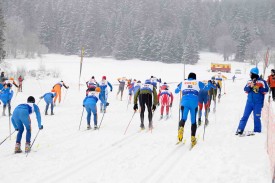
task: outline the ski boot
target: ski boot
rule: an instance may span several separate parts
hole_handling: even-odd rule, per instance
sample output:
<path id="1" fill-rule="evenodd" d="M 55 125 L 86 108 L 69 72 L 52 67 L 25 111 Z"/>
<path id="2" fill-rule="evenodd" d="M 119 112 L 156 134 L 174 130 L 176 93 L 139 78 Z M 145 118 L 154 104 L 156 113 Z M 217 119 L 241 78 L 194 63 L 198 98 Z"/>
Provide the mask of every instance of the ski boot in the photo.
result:
<path id="1" fill-rule="evenodd" d="M 197 144 L 197 140 L 195 136 L 191 136 L 191 147 L 193 147 Z"/>
<path id="2" fill-rule="evenodd" d="M 141 123 L 140 127 L 142 131 L 143 130 L 145 129 L 144 123 Z"/>
<path id="3" fill-rule="evenodd" d="M 51 111 L 51 115 L 54 115 L 53 111 Z"/>
<path id="4" fill-rule="evenodd" d="M 165 118 L 166 118 L 167 121 L 169 117 L 168 113 Z"/>
<path id="5" fill-rule="evenodd" d="M 2 116 L 6 116 L 5 111 L 6 110 L 6 106 L 3 106 L 3 111 Z"/>
<path id="6" fill-rule="evenodd" d="M 90 130 L 91 128 L 90 124 L 87 125 L 87 130 Z"/>
<path id="7" fill-rule="evenodd" d="M 94 125 L 94 130 L 97 130 L 98 129 L 97 125 Z"/>
<path id="8" fill-rule="evenodd" d="M 29 153 L 31 149 L 30 147 L 30 143 L 26 142 L 25 147 L 25 153 Z"/>
<path id="9" fill-rule="evenodd" d="M 152 130 L 153 128 L 152 122 L 149 122 L 149 130 Z"/>
<path id="10" fill-rule="evenodd" d="M 48 115 L 47 111 L 45 111 L 45 115 Z"/>
<path id="11" fill-rule="evenodd" d="M 163 119 L 163 115 L 161 115 L 159 120 L 162 120 Z"/>
<path id="12" fill-rule="evenodd" d="M 184 127 L 180 127 L 178 131 L 178 141 L 181 142 L 183 138 Z"/>
<path id="13" fill-rule="evenodd" d="M 242 135 L 243 134 L 243 130 L 238 129 L 235 134 L 236 135 Z"/>
<path id="14" fill-rule="evenodd" d="M 206 117 L 205 121 L 205 125 L 208 126 L 209 122 L 209 121 Z"/>
<path id="15" fill-rule="evenodd" d="M 201 124 L 201 118 L 198 118 L 198 126 L 202 125 Z"/>
<path id="16" fill-rule="evenodd" d="M 20 145 L 20 143 L 16 143 L 15 148 L 14 154 L 15 153 L 21 153 L 22 151 Z"/>

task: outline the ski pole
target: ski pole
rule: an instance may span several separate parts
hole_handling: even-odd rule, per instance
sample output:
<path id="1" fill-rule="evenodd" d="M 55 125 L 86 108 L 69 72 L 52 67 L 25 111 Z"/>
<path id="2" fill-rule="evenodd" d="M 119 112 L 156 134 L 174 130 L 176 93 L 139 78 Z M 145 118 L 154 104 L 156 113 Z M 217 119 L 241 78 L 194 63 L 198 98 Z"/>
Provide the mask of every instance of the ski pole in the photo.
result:
<path id="1" fill-rule="evenodd" d="M 98 129 L 99 130 L 101 126 L 105 113 L 105 112 L 104 110 L 103 115 L 100 122 Z"/>
<path id="2" fill-rule="evenodd" d="M 81 124 L 84 111 L 84 106 L 82 112 L 82 113 L 79 126 L 79 131 L 80 129 Z"/>
<path id="3" fill-rule="evenodd" d="M 12 137 L 13 133 L 17 130 L 14 130 L 11 134 L 4 139 L 0 144 L 1 146 L 11 135 Z"/>
<path id="4" fill-rule="evenodd" d="M 204 124 L 204 128 L 203 137 L 203 142 L 204 140 L 205 133 L 206 125 L 207 124 Z"/>
<path id="5" fill-rule="evenodd" d="M 136 113 L 136 112 L 135 110 L 128 124 L 124 133 L 124 135 L 125 135 L 128 129 L 128 127 L 129 127 L 131 122 L 133 118 Z"/>
<path id="6" fill-rule="evenodd" d="M 41 100 L 42 99 L 40 99 L 37 104 L 38 106 Z"/>
<path id="7" fill-rule="evenodd" d="M 30 149 L 31 149 L 40 131 L 40 129 L 39 129 L 30 147 Z M 28 156 L 29 152 L 27 152 L 26 157 Z"/>
<path id="8" fill-rule="evenodd" d="M 11 114 L 10 116 L 10 109 L 9 112 L 9 129 L 10 139 L 11 141 L 11 123 L 10 118 Z"/>
<path id="9" fill-rule="evenodd" d="M 68 89 L 66 89 L 65 96 L 64 95 L 63 104 L 65 101 Z"/>

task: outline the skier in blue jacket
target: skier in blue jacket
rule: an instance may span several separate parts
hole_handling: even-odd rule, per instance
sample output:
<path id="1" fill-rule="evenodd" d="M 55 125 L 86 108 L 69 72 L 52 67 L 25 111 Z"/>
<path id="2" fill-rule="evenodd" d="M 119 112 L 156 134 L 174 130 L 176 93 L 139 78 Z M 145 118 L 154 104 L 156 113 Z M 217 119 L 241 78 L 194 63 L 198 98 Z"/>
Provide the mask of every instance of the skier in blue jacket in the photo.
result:
<path id="1" fill-rule="evenodd" d="M 199 108 L 198 115 L 198 123 L 199 127 L 201 124 L 201 120 L 203 104 L 204 104 L 205 112 L 205 125 L 208 125 L 209 121 L 208 118 L 210 103 L 209 91 L 211 88 L 216 89 L 216 86 L 213 85 L 210 80 L 206 82 L 205 81 L 203 88 L 201 89 L 200 90 L 198 94 L 199 104 L 198 103 Z"/>
<path id="2" fill-rule="evenodd" d="M 54 115 L 53 110 L 54 106 L 54 102 L 53 99 L 56 95 L 56 93 L 54 89 L 52 89 L 51 92 L 46 93 L 42 96 L 39 98 L 42 99 L 44 98 L 45 103 L 46 101 L 45 115 L 48 115 L 48 110 L 50 104 L 51 106 L 51 115 Z"/>
<path id="3" fill-rule="evenodd" d="M 253 111 L 254 123 L 254 132 L 256 132 L 260 133 L 261 131 L 261 111 L 264 104 L 264 95 L 268 92 L 269 88 L 266 81 L 260 78 L 259 75 L 259 71 L 257 67 L 256 68 L 252 68 L 250 71 L 250 76 L 251 80 L 248 81 L 244 88 L 244 91 L 248 94 L 243 116 L 240 121 L 239 124 L 236 134 L 237 135 L 242 135 L 249 117 L 252 111 Z"/>
<path id="4" fill-rule="evenodd" d="M 100 98 L 99 95 L 101 89 L 98 87 L 96 87 L 95 91 L 90 91 L 83 101 L 83 108 L 84 106 L 87 112 L 87 129 L 90 130 L 91 128 L 90 122 L 91 120 L 91 113 L 93 113 L 94 117 L 94 129 L 96 130 L 98 128 L 97 125 L 97 107 L 96 105 L 99 99 L 100 99 L 103 104 L 105 105 L 105 101 Z"/>
<path id="5" fill-rule="evenodd" d="M 176 94 L 180 92 L 181 91 L 182 92 L 181 107 L 181 120 L 179 121 L 178 138 L 179 142 L 181 142 L 183 138 L 184 126 L 188 116 L 189 111 L 190 111 L 191 117 L 191 121 L 192 125 L 191 126 L 191 139 L 192 147 L 197 144 L 196 143 L 197 141 L 195 136 L 197 127 L 196 120 L 196 116 L 198 109 L 198 96 L 199 92 L 204 86 L 205 85 L 201 82 L 196 80 L 196 74 L 191 72 L 188 76 L 188 79 L 184 81 L 179 84 L 175 91 Z"/>
<path id="6" fill-rule="evenodd" d="M 14 93 L 12 89 L 11 88 L 12 86 L 9 82 L 8 84 L 4 84 L 4 88 L 1 90 L 0 94 L 0 98 L 3 103 L 3 111 L 2 116 L 6 116 L 5 111 L 8 104 L 8 112 L 10 117 L 11 113 L 11 100 L 13 96 Z"/>
<path id="7" fill-rule="evenodd" d="M 100 105 L 100 112 L 101 112 L 105 113 L 106 111 L 106 105 L 110 104 L 107 102 L 108 96 L 108 87 L 107 89 L 108 85 L 110 87 L 110 91 L 111 93 L 113 88 L 112 85 L 106 80 L 106 76 L 103 76 L 101 81 L 99 82 L 99 86 L 101 90 L 99 96 L 99 98 L 102 99 L 100 100 L 105 102 L 101 102 Z"/>
<path id="8" fill-rule="evenodd" d="M 38 127 L 41 131 L 43 129 L 43 125 L 41 125 L 41 117 L 39 108 L 35 103 L 35 99 L 33 96 L 29 96 L 27 100 L 27 103 L 18 105 L 13 112 L 12 119 L 11 117 L 12 123 L 16 131 L 18 131 L 15 148 L 15 153 L 20 153 L 22 152 L 21 147 L 21 143 L 22 135 L 24 131 L 24 126 L 25 126 L 27 133 L 26 132 L 26 137 L 25 152 L 29 152 L 30 151 L 31 133 L 31 122 L 30 117 L 29 115 L 34 112 L 35 112 L 38 125 Z"/>

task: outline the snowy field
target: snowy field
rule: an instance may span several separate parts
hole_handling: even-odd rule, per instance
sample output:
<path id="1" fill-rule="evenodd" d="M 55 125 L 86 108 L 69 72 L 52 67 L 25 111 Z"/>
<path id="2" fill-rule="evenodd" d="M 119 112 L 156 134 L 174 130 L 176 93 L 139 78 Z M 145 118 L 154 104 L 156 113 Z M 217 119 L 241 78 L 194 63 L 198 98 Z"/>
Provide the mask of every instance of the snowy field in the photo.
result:
<path id="1" fill-rule="evenodd" d="M 8 60 L 11 69 L 15 70 L 19 67 L 24 66 L 29 70 L 38 68 L 41 63 L 45 65 L 46 69 L 58 69 L 61 74 L 59 78 L 51 78 L 47 77 L 40 79 L 26 77 L 23 86 L 23 92 L 14 96 L 12 102 L 12 109 L 20 103 L 24 103 L 29 95 L 33 95 L 38 103 L 40 96 L 50 91 L 53 85 L 62 79 L 71 88 L 62 91 L 62 101 L 54 108 L 55 116 L 44 116 L 45 102 L 41 101 L 39 105 L 41 111 L 44 128 L 40 133 L 28 157 L 24 154 L 13 154 L 16 134 L 0 146 L 0 182 L 32 183 L 43 182 L 49 183 L 64 182 L 116 183 L 202 183 L 266 183 L 271 182 L 271 176 L 266 148 L 266 130 L 263 124 L 263 133 L 243 138 L 235 136 L 235 132 L 243 112 L 247 95 L 243 92 L 243 88 L 249 76 L 250 65 L 232 62 L 232 71 L 240 68 L 243 74 L 237 75 L 237 79 L 234 84 L 231 79 L 233 74 L 225 74 L 230 79 L 225 82 L 224 94 L 217 106 L 216 114 L 211 111 L 209 115 L 210 124 L 206 129 L 205 137 L 203 141 L 203 126 L 197 129 L 198 144 L 189 152 L 191 127 L 189 119 L 186 124 L 184 136 L 187 144 L 176 146 L 177 138 L 179 96 L 175 94 L 171 119 L 159 121 L 160 113 L 160 107 L 156 110 L 153 120 L 153 133 L 147 131 L 139 132 L 140 119 L 139 113 L 135 114 L 126 135 L 123 134 L 133 114 L 133 103 L 127 108 L 127 92 L 124 90 L 124 97 L 122 101 L 115 99 L 118 88 L 117 78 L 124 76 L 128 78 L 134 78 L 143 81 L 153 75 L 167 82 L 171 83 L 170 88 L 173 93 L 178 82 L 183 80 L 183 64 L 166 64 L 158 62 L 146 62 L 137 60 L 125 61 L 115 61 L 109 58 L 84 58 L 83 68 L 81 80 L 82 84 L 80 92 L 78 88 L 80 58 L 76 56 L 46 55 L 42 59 L 22 60 Z M 103 120 L 100 131 L 86 130 L 86 110 L 84 113 L 80 130 L 78 130 L 83 109 L 82 102 L 85 96 L 85 83 L 94 75 L 98 82 L 103 75 L 107 76 L 107 80 L 113 84 L 113 92 L 109 93 L 109 106 Z M 196 73 L 199 80 L 209 80 L 214 73 L 208 72 L 211 62 L 222 62 L 222 57 L 214 54 L 202 53 L 201 59 L 197 65 L 186 65 L 186 77 L 191 71 Z M 0 141 L 9 135 L 9 118 L 0 116 Z M 32 118 L 32 140 L 38 131 L 36 119 L 33 113 Z M 250 117 L 246 130 L 253 130 L 253 121 Z M 145 126 L 148 127 L 147 113 L 145 113 Z M 25 141 L 25 132 L 22 139 L 23 149 Z M 103 114 L 99 113 L 98 123 L 101 119 Z"/>

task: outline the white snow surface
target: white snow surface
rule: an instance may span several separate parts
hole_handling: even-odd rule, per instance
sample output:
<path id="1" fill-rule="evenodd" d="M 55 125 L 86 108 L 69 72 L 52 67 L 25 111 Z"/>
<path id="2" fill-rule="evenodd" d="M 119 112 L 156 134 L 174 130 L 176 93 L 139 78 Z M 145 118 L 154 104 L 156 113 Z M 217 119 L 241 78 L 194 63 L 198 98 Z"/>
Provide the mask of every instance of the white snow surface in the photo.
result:
<path id="1" fill-rule="evenodd" d="M 123 101 L 116 99 L 118 88 L 117 78 L 121 77 L 134 78 L 143 81 L 152 75 L 162 79 L 162 81 L 171 82 L 170 87 L 172 92 L 183 78 L 183 64 L 166 64 L 158 62 L 148 62 L 136 60 L 119 61 L 108 58 L 84 58 L 80 92 L 78 88 L 80 58 L 76 56 L 44 55 L 42 59 L 33 59 L 7 60 L 13 70 L 24 65 L 29 70 L 38 68 L 42 62 L 47 69 L 58 69 L 61 75 L 59 79 L 46 77 L 40 80 L 30 77 L 26 77 L 23 83 L 23 92 L 14 95 L 12 102 L 12 109 L 21 103 L 25 103 L 28 96 L 33 95 L 38 103 L 40 96 L 51 90 L 53 85 L 62 79 L 70 87 L 68 90 L 62 89 L 62 101 L 54 109 L 55 115 L 44 116 L 45 101 L 39 103 L 44 129 L 40 132 L 28 157 L 24 154 L 13 154 L 14 150 L 16 134 L 12 135 L 11 139 L 4 142 L 0 147 L 0 182 L 32 183 L 43 182 L 49 183 L 54 182 L 125 183 L 151 183 L 155 182 L 172 183 L 266 183 L 271 182 L 271 176 L 266 147 L 266 129 L 263 123 L 263 133 L 247 137 L 239 137 L 234 135 L 243 113 L 247 96 L 242 89 L 249 78 L 248 72 L 252 66 L 245 63 L 231 62 L 233 72 L 240 67 L 243 74 L 237 75 L 237 80 L 233 83 L 231 79 L 233 74 L 224 73 L 228 78 L 222 93 L 225 93 L 218 104 L 216 113 L 212 113 L 213 105 L 209 117 L 210 123 L 205 131 L 204 141 L 203 138 L 204 126 L 197 128 L 198 144 L 190 151 L 191 128 L 190 115 L 185 127 L 184 138 L 187 142 L 183 145 L 176 145 L 177 139 L 179 95 L 174 94 L 174 99 L 171 119 L 159 121 L 160 113 L 159 107 L 154 114 L 153 121 L 154 128 L 152 132 L 148 131 L 139 132 L 140 119 L 139 112 L 135 114 L 126 134 L 124 132 L 133 114 L 133 102 L 127 109 L 128 91 L 124 90 Z M 85 97 L 86 83 L 92 75 L 99 81 L 103 75 L 107 76 L 107 80 L 113 84 L 113 92 L 109 93 L 109 106 L 103 120 L 100 130 L 86 130 L 86 111 L 84 111 L 80 130 L 78 130 L 83 109 L 82 102 Z M 191 71 L 196 73 L 199 80 L 209 80 L 214 73 L 208 72 L 211 62 L 223 62 L 220 55 L 205 52 L 200 55 L 201 59 L 197 65 L 186 65 L 186 77 Z M 0 141 L 9 135 L 9 117 L 0 116 Z M 35 114 L 32 114 L 32 141 L 38 131 Z M 245 130 L 253 130 L 253 121 L 251 116 Z M 103 113 L 98 113 L 98 123 L 100 123 Z M 22 139 L 22 147 L 24 150 L 25 137 L 25 132 Z M 147 111 L 145 117 L 146 129 L 148 126 Z"/>

